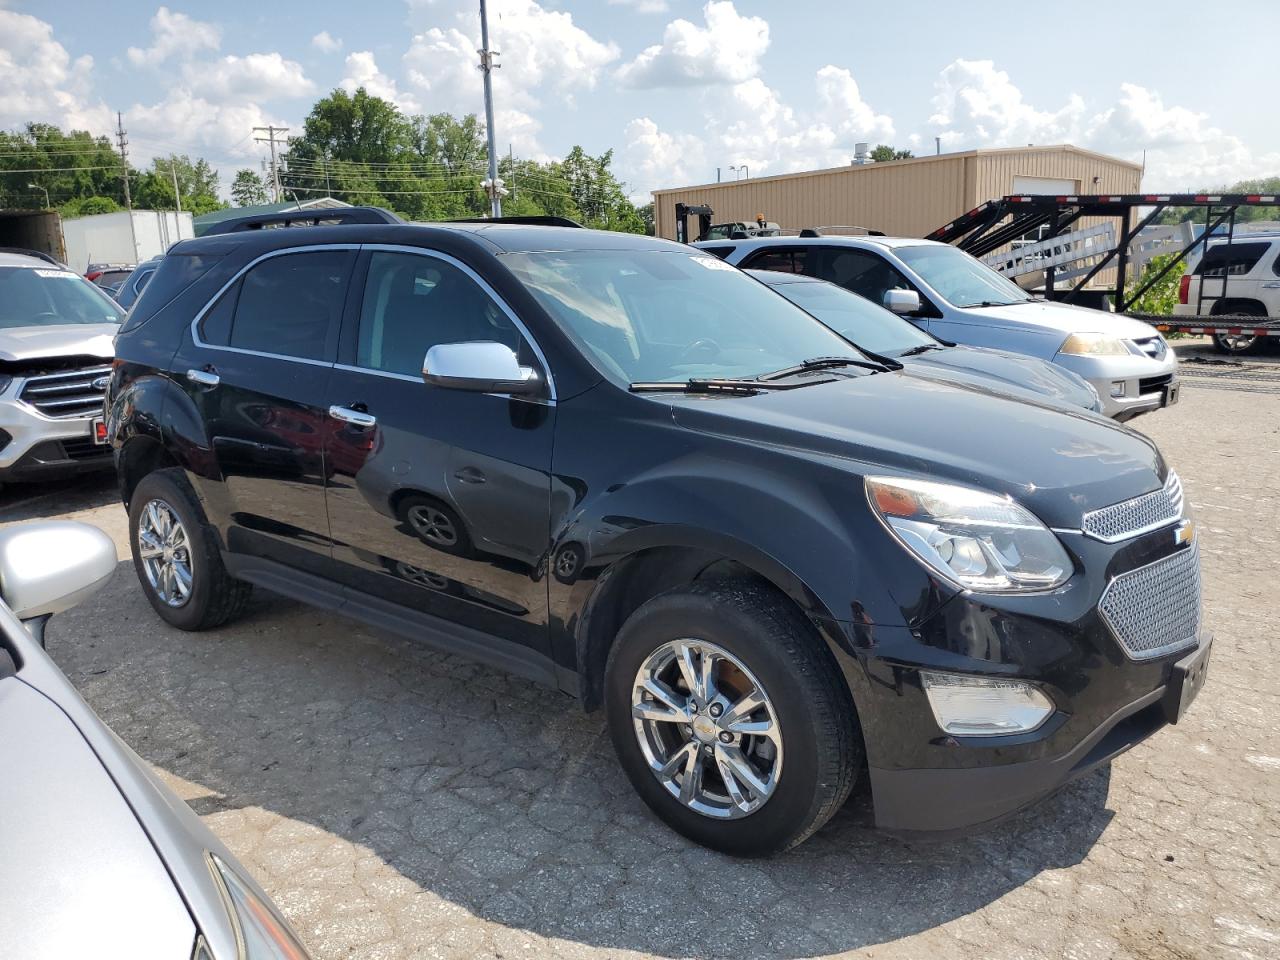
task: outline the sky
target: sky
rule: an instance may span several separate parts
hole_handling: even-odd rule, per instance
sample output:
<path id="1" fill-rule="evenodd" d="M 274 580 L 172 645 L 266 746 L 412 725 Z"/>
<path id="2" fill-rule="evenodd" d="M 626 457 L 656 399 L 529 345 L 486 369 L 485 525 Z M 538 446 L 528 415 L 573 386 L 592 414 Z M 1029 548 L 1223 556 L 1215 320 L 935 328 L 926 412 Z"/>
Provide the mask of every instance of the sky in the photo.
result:
<path id="1" fill-rule="evenodd" d="M 958 0 L 489 0 L 491 47 L 501 52 L 494 88 L 498 150 L 536 159 L 560 158 L 577 143 L 593 154 L 613 149 L 615 170 L 639 202 L 656 188 L 749 176 L 844 165 L 860 140 L 928 153 L 987 147 L 1067 143 L 1146 163 L 1146 190 L 1194 189 L 1280 173 L 1280 128 L 1271 105 L 1280 5 L 1273 0 L 1238 0 L 1209 14 L 1202 0 L 1117 0 L 1056 5 Z M 105 135 L 114 131 L 116 110 L 123 113 L 135 165 L 174 152 L 206 157 L 219 171 L 224 191 L 239 167 L 258 168 L 265 152 L 251 128 L 275 123 L 297 134 L 312 103 L 334 88 L 365 88 L 412 113 L 483 113 L 477 0 L 330 0 L 202 3 L 114 0 L 107 16 L 101 2 L 0 0 L 0 128 L 14 129 L 33 119 Z M 1208 34 L 1213 23 L 1226 25 L 1217 40 Z"/>

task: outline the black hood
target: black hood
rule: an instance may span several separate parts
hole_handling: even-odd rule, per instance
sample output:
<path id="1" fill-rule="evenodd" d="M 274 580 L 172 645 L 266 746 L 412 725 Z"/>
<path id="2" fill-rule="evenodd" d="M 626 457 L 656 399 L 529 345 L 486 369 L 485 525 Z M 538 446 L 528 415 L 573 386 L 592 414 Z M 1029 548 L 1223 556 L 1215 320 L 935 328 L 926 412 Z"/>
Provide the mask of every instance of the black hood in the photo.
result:
<path id="1" fill-rule="evenodd" d="M 911 474 L 1010 494 L 1051 526 L 1078 527 L 1082 513 L 1158 489 L 1165 477 L 1162 459 L 1154 444 L 1138 433 L 1092 414 L 1000 397 L 986 392 L 899 373 L 880 373 L 843 378 L 792 390 L 771 391 L 749 396 L 674 396 L 674 418 L 683 426 L 703 432 L 847 459 L 853 472 L 863 475 L 880 471 Z"/>

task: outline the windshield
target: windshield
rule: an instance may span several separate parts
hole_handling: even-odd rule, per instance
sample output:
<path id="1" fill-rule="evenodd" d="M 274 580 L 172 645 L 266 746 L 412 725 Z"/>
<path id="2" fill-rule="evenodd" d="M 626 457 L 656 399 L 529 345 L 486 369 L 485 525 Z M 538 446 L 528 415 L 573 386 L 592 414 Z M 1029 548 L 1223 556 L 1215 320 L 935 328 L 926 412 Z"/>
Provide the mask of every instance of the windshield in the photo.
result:
<path id="1" fill-rule="evenodd" d="M 603 371 L 625 384 L 637 382 L 679 382 L 693 378 L 753 378 L 818 357 L 864 358 L 862 353 L 802 310 L 716 257 L 659 251 L 579 251 L 507 255 L 504 262 L 546 309 Z"/>
<path id="2" fill-rule="evenodd" d="M 956 307 L 992 306 L 1031 301 L 1031 297 L 1018 286 L 967 254 L 950 245 L 897 246 L 894 251 L 899 258 L 915 270 L 917 274 L 945 300 Z"/>
<path id="3" fill-rule="evenodd" d="M 859 347 L 883 356 L 892 356 L 920 346 L 937 346 L 938 341 L 905 320 L 859 295 L 827 282 L 811 282 L 795 281 L 768 285 L 777 292 L 804 309 L 842 336 L 854 341 Z"/>
<path id="4" fill-rule="evenodd" d="M 125 315 L 119 306 L 94 285 L 75 274 L 58 268 L 0 267 L 0 329 L 67 324 L 120 323 Z"/>

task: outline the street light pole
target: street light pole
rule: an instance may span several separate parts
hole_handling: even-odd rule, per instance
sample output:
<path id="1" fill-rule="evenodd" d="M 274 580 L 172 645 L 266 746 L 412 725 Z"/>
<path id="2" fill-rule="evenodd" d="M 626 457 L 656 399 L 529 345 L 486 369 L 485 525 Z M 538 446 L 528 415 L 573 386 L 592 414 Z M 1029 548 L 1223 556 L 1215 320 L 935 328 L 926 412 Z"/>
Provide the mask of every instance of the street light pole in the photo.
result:
<path id="1" fill-rule="evenodd" d="M 28 183 L 28 188 L 34 190 L 38 189 L 44 192 L 46 202 L 45 209 L 51 209 L 50 196 L 48 190 L 44 187 L 35 183 Z"/>
<path id="2" fill-rule="evenodd" d="M 494 62 L 495 52 L 489 50 L 489 41 L 486 4 L 485 0 L 480 0 L 480 13 L 482 36 L 482 48 L 479 52 L 480 56 L 480 66 L 484 80 L 484 93 L 488 147 L 488 190 L 491 201 L 491 215 L 496 218 L 501 216 L 501 198 L 498 185 L 496 143 L 492 97 L 491 72 L 497 66 Z"/>

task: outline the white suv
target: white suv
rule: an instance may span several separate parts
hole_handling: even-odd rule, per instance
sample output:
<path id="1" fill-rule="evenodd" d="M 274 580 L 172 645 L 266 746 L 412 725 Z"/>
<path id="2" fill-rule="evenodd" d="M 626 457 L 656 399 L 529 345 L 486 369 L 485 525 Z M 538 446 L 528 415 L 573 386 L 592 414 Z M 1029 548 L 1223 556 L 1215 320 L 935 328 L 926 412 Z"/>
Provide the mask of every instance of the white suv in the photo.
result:
<path id="1" fill-rule="evenodd" d="M 24 254 L 0 253 L 0 484 L 14 480 L 40 480 L 52 475 L 113 466 L 111 452 L 101 427 L 104 395 L 113 355 L 113 339 L 125 314 L 118 304 L 90 282 L 60 264 Z"/>
<path id="2" fill-rule="evenodd" d="M 1185 316 L 1206 315 L 1229 315 L 1280 318 L 1280 233 L 1244 234 L 1232 242 L 1210 240 L 1207 251 L 1197 264 L 1182 277 L 1179 289 L 1179 303 L 1174 309 L 1175 315 Z M 1243 333 L 1238 335 L 1219 334 L 1212 337 L 1219 352 L 1238 354 L 1252 352 L 1261 346 L 1264 338 Z"/>

